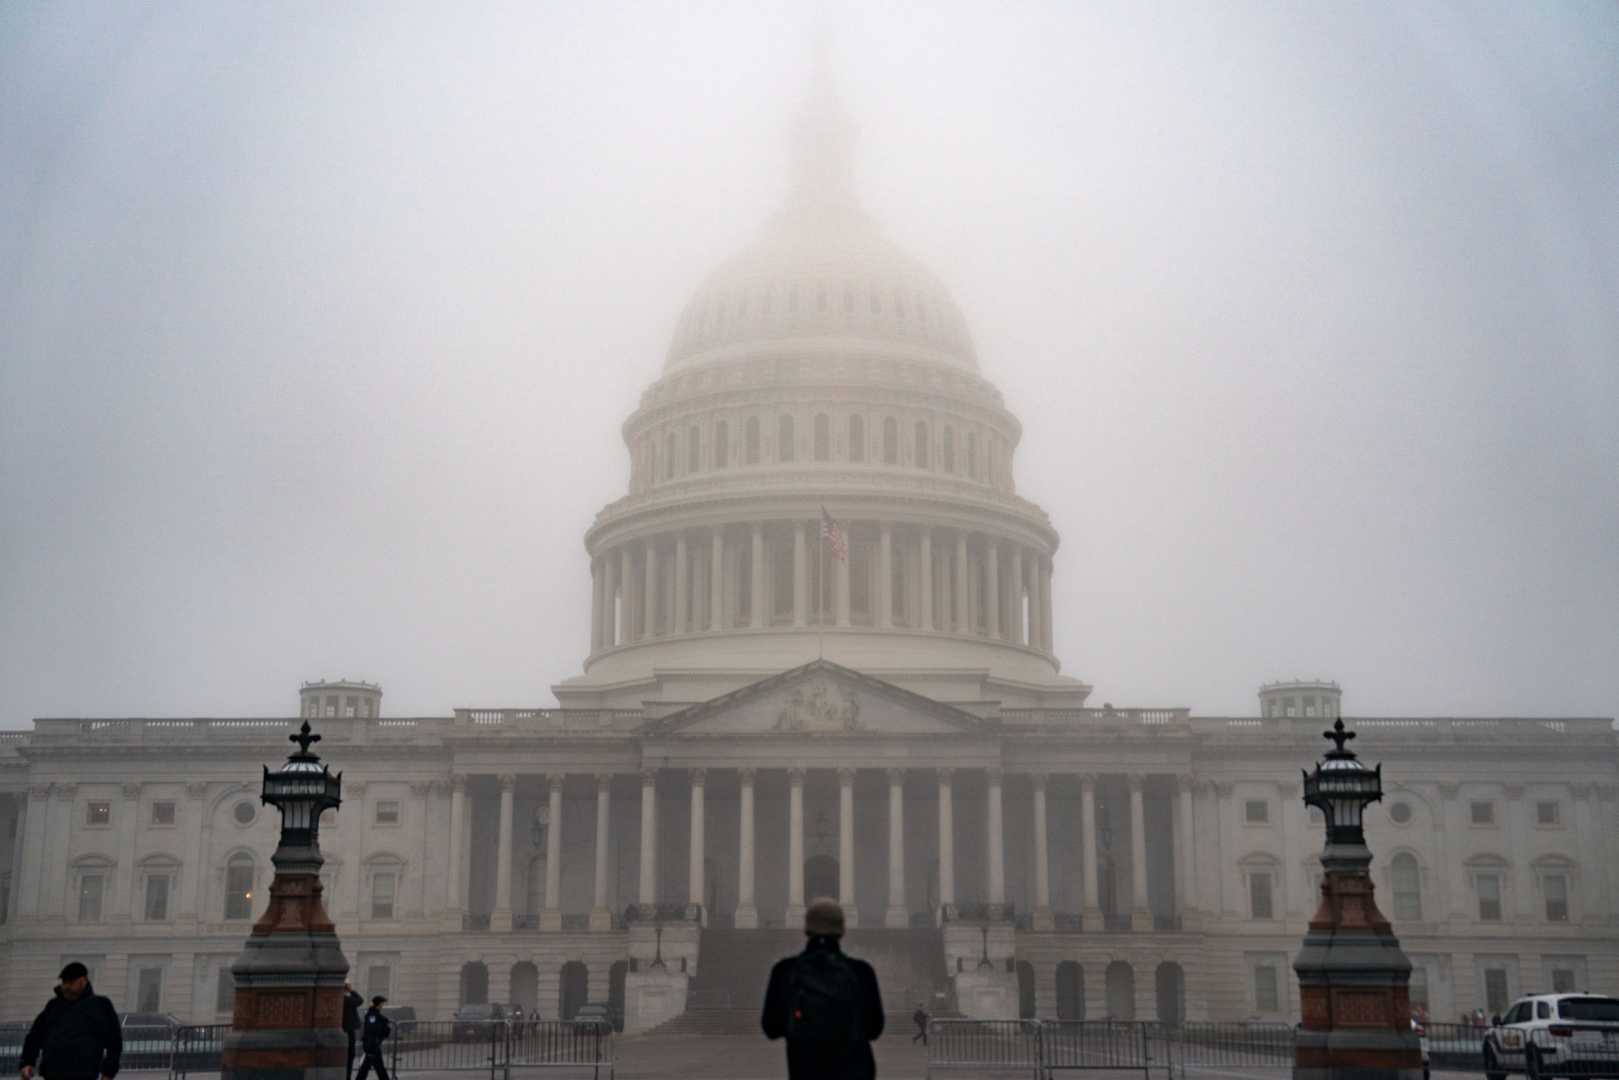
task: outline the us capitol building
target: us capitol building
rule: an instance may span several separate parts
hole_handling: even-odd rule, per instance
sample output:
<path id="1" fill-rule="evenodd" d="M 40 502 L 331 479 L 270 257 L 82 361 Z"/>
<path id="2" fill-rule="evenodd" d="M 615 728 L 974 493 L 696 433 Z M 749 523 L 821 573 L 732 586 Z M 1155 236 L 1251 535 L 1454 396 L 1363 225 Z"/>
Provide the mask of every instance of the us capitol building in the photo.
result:
<path id="1" fill-rule="evenodd" d="M 322 680 L 299 688 L 299 714 L 316 720 L 326 758 L 345 773 L 345 802 L 326 834 L 325 894 L 361 990 L 440 1018 L 465 1001 L 509 1001 L 564 1017 L 586 1000 L 613 1002 L 632 1031 L 734 1006 L 750 1031 L 769 962 L 796 947 L 806 898 L 837 895 L 850 913 L 851 950 L 873 958 L 893 1010 L 926 1000 L 978 1016 L 1295 1019 L 1292 958 L 1315 904 L 1323 829 L 1301 803 L 1300 777 L 1341 705 L 1337 684 L 1294 681 L 1261 686 L 1255 716 L 1093 704 L 1090 684 L 1062 672 L 1052 631 L 1063 562 L 1050 519 L 1013 482 L 1021 427 L 981 369 L 963 314 L 936 276 L 890 243 L 855 199 L 845 117 L 822 88 L 798 116 L 790 194 L 753 242 L 711 274 L 679 318 L 662 372 L 622 427 L 631 466 L 627 493 L 604 506 L 584 537 L 593 587 L 584 670 L 553 688 L 560 707 L 456 709 L 451 716 L 390 717 L 377 684 Z M 260 764 L 281 759 L 294 719 L 43 719 L 0 740 L 0 1021 L 32 1016 L 65 959 L 81 959 L 120 1009 L 170 1012 L 195 1023 L 229 1020 L 232 961 L 265 900 L 277 823 L 257 799 Z M 1619 987 L 1619 769 L 1608 718 L 1354 718 L 1364 756 L 1383 763 L 1390 796 L 1368 816 L 1380 897 L 1415 965 L 1411 996 L 1437 1019 L 1500 1009 L 1521 990 Z M 823 506 L 847 545 L 822 539 Z"/>

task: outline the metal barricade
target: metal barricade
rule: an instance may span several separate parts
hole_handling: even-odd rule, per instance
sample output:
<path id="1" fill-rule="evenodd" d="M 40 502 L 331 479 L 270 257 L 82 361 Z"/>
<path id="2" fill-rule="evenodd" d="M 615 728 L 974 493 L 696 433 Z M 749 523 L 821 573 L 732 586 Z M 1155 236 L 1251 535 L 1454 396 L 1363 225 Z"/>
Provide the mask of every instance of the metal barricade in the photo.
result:
<path id="1" fill-rule="evenodd" d="M 610 1079 L 615 1075 L 614 1035 L 610 1025 L 593 1021 L 532 1021 L 512 1025 L 509 1044 L 508 1065 L 524 1068 L 555 1068 L 579 1071 L 590 1067 L 593 1080 Z"/>
<path id="2" fill-rule="evenodd" d="M 388 1047 L 390 1072 L 401 1075 L 464 1072 L 486 1072 L 492 1080 L 509 1078 L 514 1067 L 525 1071 L 559 1069 L 578 1077 L 588 1070 L 593 1080 L 612 1080 L 615 1074 L 615 1042 L 611 1026 L 594 1022 L 524 1020 L 520 1021 L 407 1021 L 397 1023 Z"/>
<path id="3" fill-rule="evenodd" d="M 1187 1068 L 1292 1068 L 1295 1052 L 1295 1029 L 1286 1023 L 1264 1022 L 1212 1022 L 1189 1021 L 1172 1025 L 1158 1024 L 1167 1059 L 1165 1063 L 1172 1073 Z"/>
<path id="4" fill-rule="evenodd" d="M 0 1075 L 16 1075 L 20 1069 L 21 1049 L 30 1025 L 26 1023 L 0 1023 Z"/>
<path id="5" fill-rule="evenodd" d="M 1140 1071 L 1148 1078 L 1153 1067 L 1168 1068 L 1168 1051 L 1162 1044 L 1162 1035 L 1158 1025 L 1123 1021 L 1043 1021 L 1041 1025 L 1042 1068 L 1048 1078 L 1060 1072 L 1093 1070 Z"/>
<path id="6" fill-rule="evenodd" d="M 1042 1023 L 1031 1020 L 1014 1021 L 933 1019 L 928 1023 L 928 1078 L 953 1071 L 1025 1071 L 1036 1080 L 1042 1076 Z"/>
<path id="7" fill-rule="evenodd" d="M 229 1024 L 183 1026 L 175 1031 L 170 1073 L 171 1080 L 179 1080 L 192 1073 L 214 1074 L 220 1072 L 224 1040 L 230 1029 Z"/>
<path id="8" fill-rule="evenodd" d="M 1427 1047 L 1431 1068 L 1435 1070 L 1482 1071 L 1485 1065 L 1483 1046 L 1488 1029 L 1471 1023 L 1436 1023 L 1429 1021 L 1424 1026 L 1424 1040 Z"/>

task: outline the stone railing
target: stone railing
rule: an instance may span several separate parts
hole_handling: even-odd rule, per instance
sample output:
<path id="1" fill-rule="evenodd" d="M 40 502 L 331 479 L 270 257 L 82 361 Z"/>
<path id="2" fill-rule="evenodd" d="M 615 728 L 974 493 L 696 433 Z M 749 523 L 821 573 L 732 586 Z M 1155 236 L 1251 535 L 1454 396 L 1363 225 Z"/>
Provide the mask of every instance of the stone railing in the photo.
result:
<path id="1" fill-rule="evenodd" d="M 1479 739 L 1510 742 L 1565 738 L 1608 740 L 1614 739 L 1614 722 L 1605 718 L 1461 718 L 1439 717 L 1344 717 L 1345 724 L 1364 738 L 1374 742 L 1416 740 L 1427 742 L 1462 742 Z M 1275 738 L 1279 735 L 1315 741 L 1323 727 L 1336 718 L 1316 717 L 1280 717 L 1248 718 L 1196 717 L 1191 720 L 1191 729 L 1201 735 Z"/>
<path id="2" fill-rule="evenodd" d="M 1005 709 L 999 714 L 1001 721 L 1008 726 L 1034 725 L 1039 726 L 1065 725 L 1159 728 L 1184 728 L 1190 718 L 1190 710 L 1186 708 L 1085 708 L 1074 709 Z"/>
<path id="3" fill-rule="evenodd" d="M 633 731 L 640 727 L 644 719 L 642 710 L 499 708 L 456 708 L 454 712 L 453 725 L 475 731 L 509 731 L 532 732 L 563 731 Z"/>

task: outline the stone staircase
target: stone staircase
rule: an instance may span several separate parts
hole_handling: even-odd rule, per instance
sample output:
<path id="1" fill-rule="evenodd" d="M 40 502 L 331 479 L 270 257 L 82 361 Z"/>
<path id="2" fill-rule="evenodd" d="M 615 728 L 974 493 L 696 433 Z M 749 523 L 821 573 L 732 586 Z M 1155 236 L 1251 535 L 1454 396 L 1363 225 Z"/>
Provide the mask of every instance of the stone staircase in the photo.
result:
<path id="1" fill-rule="evenodd" d="M 758 1033 L 761 1007 L 771 968 L 778 959 L 801 952 L 805 937 L 798 931 L 775 929 L 748 930 L 706 929 L 701 934 L 696 975 L 689 986 L 687 1012 L 656 1028 L 659 1034 L 724 1035 Z M 891 1031 L 905 1030 L 917 1002 L 926 996 L 930 988 L 946 978 L 941 935 L 937 929 L 850 929 L 844 940 L 844 951 L 872 963 L 882 989 Z"/>

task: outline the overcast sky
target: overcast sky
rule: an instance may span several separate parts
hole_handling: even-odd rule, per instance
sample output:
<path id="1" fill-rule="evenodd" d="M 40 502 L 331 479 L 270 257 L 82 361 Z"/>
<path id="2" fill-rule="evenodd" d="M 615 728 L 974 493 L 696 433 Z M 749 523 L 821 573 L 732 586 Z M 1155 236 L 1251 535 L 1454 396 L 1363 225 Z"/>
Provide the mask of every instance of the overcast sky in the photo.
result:
<path id="1" fill-rule="evenodd" d="M 678 311 L 714 264 L 743 243 L 783 196 L 790 118 L 822 29 L 858 133 L 858 189 L 890 235 L 940 273 L 966 312 L 984 371 L 1025 424 L 1017 480 L 1063 533 L 1055 574 L 1056 650 L 1101 701 L 1251 715 L 1258 683 L 1293 676 L 1337 678 L 1352 714 L 1615 714 L 1619 703 L 1619 7 L 1611 3 L 1105 4 L 235 4 L 5 3 L 0 21 L 0 727 L 61 715 L 291 715 L 300 679 L 346 676 L 382 682 L 391 714 L 441 714 L 458 705 L 551 705 L 550 685 L 580 670 L 590 628 L 583 530 L 628 478 L 619 426 L 660 368 Z"/>

